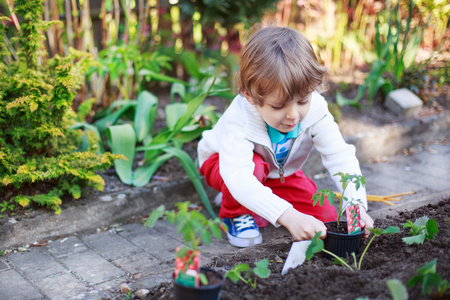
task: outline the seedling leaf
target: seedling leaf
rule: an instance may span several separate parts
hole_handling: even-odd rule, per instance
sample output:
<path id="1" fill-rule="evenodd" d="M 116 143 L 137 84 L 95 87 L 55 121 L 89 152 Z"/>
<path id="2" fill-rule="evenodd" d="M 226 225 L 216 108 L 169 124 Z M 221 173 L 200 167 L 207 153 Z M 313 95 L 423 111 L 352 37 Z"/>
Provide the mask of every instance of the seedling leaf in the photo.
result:
<path id="1" fill-rule="evenodd" d="M 387 285 L 391 293 L 393 300 L 407 300 L 408 298 L 408 293 L 406 288 L 400 280 L 396 279 L 391 279 L 387 281 Z"/>
<path id="2" fill-rule="evenodd" d="M 164 215 L 165 207 L 166 206 L 162 205 L 157 208 L 158 209 L 153 210 L 148 219 L 145 221 L 144 226 L 147 227 L 153 227 L 158 219 L 162 216 Z"/>
<path id="3" fill-rule="evenodd" d="M 324 245 L 322 240 L 320 239 L 321 233 L 322 232 L 318 232 L 311 240 L 311 242 L 307 249 L 306 254 L 306 259 L 309 260 L 314 256 L 314 254 L 319 252 L 323 250 Z"/>
<path id="4" fill-rule="evenodd" d="M 426 226 L 426 238 L 431 239 L 433 239 L 435 234 L 437 234 L 439 230 L 438 229 L 436 222 L 434 219 L 431 219 L 427 221 Z"/>
<path id="5" fill-rule="evenodd" d="M 425 239 L 425 233 L 423 233 L 423 234 L 411 236 L 410 237 L 406 237 L 402 238 L 403 242 L 404 242 L 409 245 L 416 243 L 419 244 L 423 244 L 423 243 Z"/>
<path id="6" fill-rule="evenodd" d="M 397 227 L 395 226 L 389 226 L 389 227 L 382 231 L 381 234 L 390 234 L 397 233 L 401 230 Z"/>
<path id="7" fill-rule="evenodd" d="M 403 228 L 410 228 L 411 237 L 405 237 L 401 240 L 410 245 L 414 243 L 421 244 L 424 242 L 425 238 L 432 239 L 434 238 L 434 235 L 438 233 L 438 228 L 435 219 L 429 219 L 426 215 L 416 220 L 413 224 L 409 219 L 403 226 Z"/>
<path id="8" fill-rule="evenodd" d="M 270 275 L 270 271 L 268 268 L 269 263 L 268 259 L 264 259 L 260 261 L 255 263 L 256 267 L 255 266 L 254 271 L 255 275 L 256 275 L 261 278 L 268 278 Z"/>
<path id="9" fill-rule="evenodd" d="M 225 277 L 227 277 L 235 283 L 236 283 L 241 279 L 245 281 L 241 276 L 241 272 L 244 272 L 249 270 L 250 269 L 249 265 L 245 263 L 242 263 L 237 265 L 226 273 Z"/>
<path id="10" fill-rule="evenodd" d="M 206 229 L 204 229 L 200 231 L 200 235 L 202 239 L 205 243 L 207 245 L 209 245 L 211 242 L 211 233 Z"/>

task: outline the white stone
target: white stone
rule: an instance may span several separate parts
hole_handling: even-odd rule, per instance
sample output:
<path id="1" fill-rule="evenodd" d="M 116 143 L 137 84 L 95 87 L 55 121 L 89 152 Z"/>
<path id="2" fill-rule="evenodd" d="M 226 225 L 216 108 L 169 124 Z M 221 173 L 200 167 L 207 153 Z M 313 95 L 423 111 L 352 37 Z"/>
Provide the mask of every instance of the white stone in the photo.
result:
<path id="1" fill-rule="evenodd" d="M 406 117 L 416 116 L 420 110 L 423 105 L 423 101 L 419 98 L 413 93 L 409 90 L 405 88 L 395 90 L 389 93 L 387 97 L 384 105 L 393 113 L 397 115 L 402 115 Z"/>
<path id="2" fill-rule="evenodd" d="M 135 294 L 137 297 L 142 298 L 146 297 L 150 292 L 148 289 L 141 289 L 137 291 L 136 290 Z"/>

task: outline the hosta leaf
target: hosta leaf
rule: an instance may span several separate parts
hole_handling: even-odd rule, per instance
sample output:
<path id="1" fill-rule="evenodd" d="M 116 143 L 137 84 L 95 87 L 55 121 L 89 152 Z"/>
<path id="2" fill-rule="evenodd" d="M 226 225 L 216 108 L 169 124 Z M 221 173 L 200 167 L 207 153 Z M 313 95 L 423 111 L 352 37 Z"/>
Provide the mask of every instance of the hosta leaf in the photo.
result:
<path id="1" fill-rule="evenodd" d="M 157 98 L 152 94 L 146 91 L 144 91 L 139 94 L 137 102 L 137 106 L 135 111 L 134 126 L 136 133 L 137 137 L 137 141 L 140 142 L 144 140 L 144 139 L 150 132 L 152 125 L 151 115 L 152 109 L 158 102 Z"/>
<path id="2" fill-rule="evenodd" d="M 111 149 L 113 154 L 123 154 L 128 160 L 121 159 L 114 162 L 116 172 L 123 183 L 128 184 L 132 184 L 133 181 L 132 168 L 135 153 L 136 137 L 135 132 L 132 126 L 128 124 L 122 125 L 117 125 L 109 127 L 107 132 L 109 139 L 111 143 Z"/>

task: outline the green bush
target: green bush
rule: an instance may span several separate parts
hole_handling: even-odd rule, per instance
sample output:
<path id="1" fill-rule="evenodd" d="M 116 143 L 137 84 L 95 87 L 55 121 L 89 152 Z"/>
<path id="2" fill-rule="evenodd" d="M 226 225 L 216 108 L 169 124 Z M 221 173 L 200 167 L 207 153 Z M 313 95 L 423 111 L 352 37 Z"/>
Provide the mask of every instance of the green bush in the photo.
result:
<path id="1" fill-rule="evenodd" d="M 14 11 L 18 17 L 20 26 L 16 36 L 11 39 L 16 47 L 15 60 L 5 65 L 8 49 L 4 40 L 0 42 L 0 192 L 15 196 L 9 200 L 26 207 L 32 201 L 52 208 L 56 213 L 60 213 L 61 196 L 68 194 L 76 198 L 81 197 L 83 186 L 91 186 L 99 190 L 103 189 L 104 181 L 95 171 L 105 169 L 122 156 L 108 153 L 100 154 L 96 135 L 89 131 L 84 132 L 80 129 L 71 130 L 71 126 L 75 123 L 76 115 L 71 107 L 77 90 L 84 80 L 84 75 L 94 60 L 87 54 L 72 49 L 67 57 L 55 57 L 47 60 L 44 45 L 45 36 L 41 33 L 52 23 L 42 21 L 43 9 L 43 1 L 39 0 L 26 1 L 18 0 L 15 4 Z M 79 146 L 86 137 L 90 145 L 86 151 L 78 151 Z M 3 37 L 7 27 L 0 22 L 0 33 Z"/>

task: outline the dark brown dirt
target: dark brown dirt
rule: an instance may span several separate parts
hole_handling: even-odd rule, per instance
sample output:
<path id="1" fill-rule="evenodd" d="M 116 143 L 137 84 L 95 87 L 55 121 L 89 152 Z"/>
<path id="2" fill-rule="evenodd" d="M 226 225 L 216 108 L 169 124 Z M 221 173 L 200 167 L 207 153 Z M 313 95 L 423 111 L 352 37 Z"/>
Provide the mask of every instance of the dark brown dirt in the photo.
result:
<path id="1" fill-rule="evenodd" d="M 281 270 L 288 254 L 292 240 L 288 236 L 276 239 L 269 244 L 251 247 L 232 254 L 226 254 L 214 258 L 213 262 L 209 267 L 221 270 L 225 272 L 239 263 L 247 263 L 252 267 L 256 261 L 266 258 L 270 261 L 269 267 L 271 271 L 270 277 L 266 279 L 259 279 L 255 290 L 242 282 L 235 284 L 227 278 L 222 288 L 222 300 L 249 299 L 355 299 L 359 297 L 366 299 L 393 299 L 386 284 L 387 280 L 395 278 L 399 280 L 406 286 L 410 278 L 418 274 L 416 270 L 437 257 L 437 272 L 445 279 L 450 280 L 450 252 L 448 246 L 450 242 L 450 198 L 435 205 L 424 206 L 412 212 L 400 212 L 397 216 L 381 220 L 376 220 L 375 226 L 379 228 L 386 228 L 390 226 L 396 226 L 400 228 L 400 234 L 381 235 L 375 238 L 364 258 L 360 271 L 351 271 L 343 266 L 335 265 L 321 254 L 317 254 L 310 260 L 295 269 L 290 269 L 285 276 L 281 276 Z M 402 241 L 402 237 L 409 236 L 408 229 L 403 229 L 403 224 L 408 220 L 414 221 L 423 216 L 427 216 L 436 220 L 440 232 L 431 240 L 427 240 L 422 244 L 407 245 Z M 173 299 L 173 291 L 170 283 L 166 283 L 152 290 L 150 295 L 146 299 Z M 436 299 L 431 295 L 422 295 L 420 284 L 413 287 L 407 287 L 409 299 Z M 362 253 L 369 240 L 363 240 L 358 253 Z M 443 295 L 440 299 L 450 299 L 450 289 Z"/>

